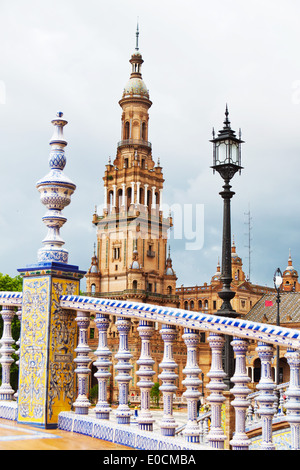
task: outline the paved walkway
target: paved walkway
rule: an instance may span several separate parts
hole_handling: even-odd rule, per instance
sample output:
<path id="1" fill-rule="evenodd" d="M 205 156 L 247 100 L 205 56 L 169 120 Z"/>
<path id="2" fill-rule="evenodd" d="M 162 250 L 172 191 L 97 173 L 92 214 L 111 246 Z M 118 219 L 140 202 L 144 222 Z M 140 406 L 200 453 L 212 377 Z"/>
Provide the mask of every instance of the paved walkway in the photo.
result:
<path id="1" fill-rule="evenodd" d="M 104 450 L 108 451 L 121 450 L 133 450 L 128 447 L 85 436 L 75 433 L 63 431 L 57 429 L 53 430 L 47 430 L 20 424 L 14 421 L 0 419 L 0 450 Z M 186 423 L 187 417 L 186 410 L 174 411 L 173 415 L 178 426 Z M 161 421 L 163 414 L 163 410 L 153 410 L 152 413 L 155 420 L 154 427 L 154 431 L 160 432 L 159 422 Z M 110 416 L 111 421 L 116 421 L 116 409 L 113 409 Z M 137 426 L 136 418 L 132 415 L 131 426 Z"/>
<path id="2" fill-rule="evenodd" d="M 20 424 L 10 420 L 0 419 L 0 450 L 87 450 L 104 450 L 108 451 L 121 450 L 133 450 L 124 446 L 118 445 L 97 439 L 70 432 L 62 431 L 57 429 L 53 430 L 45 430 Z"/>

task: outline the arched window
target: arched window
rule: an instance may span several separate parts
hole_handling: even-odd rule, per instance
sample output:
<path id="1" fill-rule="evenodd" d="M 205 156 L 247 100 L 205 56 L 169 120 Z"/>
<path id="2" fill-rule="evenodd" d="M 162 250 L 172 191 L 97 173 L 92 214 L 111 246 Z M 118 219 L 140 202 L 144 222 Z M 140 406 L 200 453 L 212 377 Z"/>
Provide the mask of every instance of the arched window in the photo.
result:
<path id="1" fill-rule="evenodd" d="M 130 138 L 130 124 L 128 121 L 125 123 L 124 132 L 124 139 L 126 140 Z"/>
<path id="2" fill-rule="evenodd" d="M 199 300 L 198 303 L 198 309 L 201 310 L 202 308 L 202 300 Z"/>
<path id="3" fill-rule="evenodd" d="M 142 140 L 146 140 L 146 124 L 144 121 L 142 124 L 142 133 L 141 138 Z"/>
<path id="4" fill-rule="evenodd" d="M 92 284 L 91 287 L 91 293 L 95 293 L 96 289 L 95 284 Z"/>
<path id="5" fill-rule="evenodd" d="M 122 189 L 119 189 L 118 191 L 118 195 L 117 200 L 118 208 L 120 209 L 122 205 L 122 196 L 123 192 Z"/>
<path id="6" fill-rule="evenodd" d="M 184 308 L 185 310 L 189 310 L 188 303 L 188 301 L 185 301 L 184 304 Z"/>
<path id="7" fill-rule="evenodd" d="M 172 286 L 168 286 L 167 289 L 168 296 L 169 295 L 173 294 L 172 293 Z"/>
<path id="8" fill-rule="evenodd" d="M 113 205 L 113 191 L 110 191 L 108 196 L 109 206 L 110 212 L 112 211 Z"/>
<path id="9" fill-rule="evenodd" d="M 190 303 L 190 309 L 193 310 L 194 308 L 194 303 L 193 299 Z"/>
<path id="10" fill-rule="evenodd" d="M 128 210 L 131 203 L 132 191 L 131 187 L 128 187 L 127 190 L 127 210 Z"/>
<path id="11" fill-rule="evenodd" d="M 133 280 L 132 287 L 133 285 L 133 289 L 137 289 L 137 280 Z"/>
<path id="12" fill-rule="evenodd" d="M 148 189 L 147 200 L 148 207 L 149 209 L 151 208 L 152 200 L 152 192 L 149 190 Z"/>
<path id="13" fill-rule="evenodd" d="M 144 189 L 142 188 L 140 188 L 139 197 L 140 204 L 144 204 Z"/>

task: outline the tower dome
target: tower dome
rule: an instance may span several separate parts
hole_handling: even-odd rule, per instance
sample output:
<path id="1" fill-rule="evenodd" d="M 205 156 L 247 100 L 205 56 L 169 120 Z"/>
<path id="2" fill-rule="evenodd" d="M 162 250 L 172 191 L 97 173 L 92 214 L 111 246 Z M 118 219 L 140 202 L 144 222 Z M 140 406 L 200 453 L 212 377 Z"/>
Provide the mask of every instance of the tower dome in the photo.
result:
<path id="1" fill-rule="evenodd" d="M 283 273 L 283 290 L 286 291 L 293 291 L 298 290 L 298 273 L 296 269 L 293 266 L 291 255 L 291 252 L 289 252 L 288 265 Z"/>
<path id="2" fill-rule="evenodd" d="M 124 89 L 122 98 L 138 96 L 144 97 L 148 99 L 149 99 L 149 92 L 142 78 L 138 77 L 130 77 Z"/>
<path id="3" fill-rule="evenodd" d="M 175 274 L 175 272 L 172 266 L 172 260 L 170 254 L 170 247 L 169 245 L 168 252 L 168 258 L 166 260 L 166 267 L 165 274 L 168 276 L 174 276 Z"/>
<path id="4" fill-rule="evenodd" d="M 215 274 L 213 276 L 211 280 L 211 283 L 217 282 L 218 284 L 220 281 L 221 275 L 220 262 L 218 257 L 218 259 L 217 270 Z"/>
<path id="5" fill-rule="evenodd" d="M 124 88 L 123 93 L 122 99 L 126 98 L 139 97 L 145 98 L 149 101 L 149 92 L 142 78 L 141 69 L 142 63 L 144 62 L 141 54 L 139 51 L 138 39 L 139 37 L 139 28 L 137 24 L 136 41 L 136 46 L 135 50 L 131 56 L 130 62 L 132 65 L 132 70 L 130 78 Z"/>

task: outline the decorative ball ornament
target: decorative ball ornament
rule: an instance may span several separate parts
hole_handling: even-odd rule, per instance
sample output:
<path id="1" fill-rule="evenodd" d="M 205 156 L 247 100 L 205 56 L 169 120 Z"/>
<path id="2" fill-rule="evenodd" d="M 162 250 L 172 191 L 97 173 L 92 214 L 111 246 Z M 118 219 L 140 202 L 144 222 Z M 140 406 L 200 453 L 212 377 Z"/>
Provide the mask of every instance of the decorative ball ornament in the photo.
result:
<path id="1" fill-rule="evenodd" d="M 40 194 L 41 202 L 46 206 L 48 210 L 42 219 L 48 229 L 48 233 L 42 242 L 44 246 L 38 252 L 38 262 L 50 262 L 52 261 L 64 263 L 68 263 L 68 252 L 61 247 L 65 244 L 60 235 L 60 229 L 67 220 L 60 212 L 71 202 L 71 196 L 76 188 L 76 185 L 62 172 L 66 164 L 66 159 L 64 149 L 67 144 L 63 134 L 63 129 L 67 122 L 63 117 L 63 112 L 58 112 L 52 122 L 54 126 L 54 132 L 50 142 L 51 150 L 48 162 L 50 167 L 50 172 L 43 178 L 37 182 L 36 186 Z"/>

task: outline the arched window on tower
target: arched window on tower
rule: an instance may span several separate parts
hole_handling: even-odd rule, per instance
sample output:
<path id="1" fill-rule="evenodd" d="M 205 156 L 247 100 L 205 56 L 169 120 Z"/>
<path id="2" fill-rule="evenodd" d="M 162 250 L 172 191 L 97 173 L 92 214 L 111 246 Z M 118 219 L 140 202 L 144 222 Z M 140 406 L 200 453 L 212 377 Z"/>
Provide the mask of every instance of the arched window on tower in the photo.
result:
<path id="1" fill-rule="evenodd" d="M 159 208 L 160 203 L 159 198 L 159 193 L 157 192 L 155 192 L 155 207 L 157 211 Z"/>
<path id="2" fill-rule="evenodd" d="M 110 191 L 108 197 L 109 206 L 109 210 L 111 213 L 113 206 L 113 191 Z"/>
<path id="3" fill-rule="evenodd" d="M 126 140 L 130 138 L 130 123 L 127 121 L 126 121 L 124 129 L 124 140 Z"/>
<path id="4" fill-rule="evenodd" d="M 131 187 L 128 187 L 127 190 L 127 210 L 128 210 L 131 203 L 131 199 L 132 191 Z"/>
<path id="5" fill-rule="evenodd" d="M 139 121 L 134 121 L 132 125 L 132 133 L 131 138 L 137 140 L 139 140 L 140 136 L 140 126 Z"/>
<path id="6" fill-rule="evenodd" d="M 133 280 L 132 286 L 134 290 L 135 289 L 136 291 L 137 287 L 137 280 Z"/>
<path id="7" fill-rule="evenodd" d="M 140 191 L 139 198 L 140 204 L 144 204 L 144 189 L 141 187 L 139 191 Z"/>
<path id="8" fill-rule="evenodd" d="M 122 206 L 122 196 L 123 192 L 122 189 L 119 189 L 118 192 L 118 196 L 117 200 L 118 208 L 119 210 Z"/>
<path id="9" fill-rule="evenodd" d="M 141 136 L 142 140 L 146 140 L 146 124 L 144 121 L 142 124 L 142 134 Z"/>
<path id="10" fill-rule="evenodd" d="M 152 199 L 152 193 L 149 189 L 148 191 L 147 198 L 148 209 L 150 210 L 151 209 Z"/>

